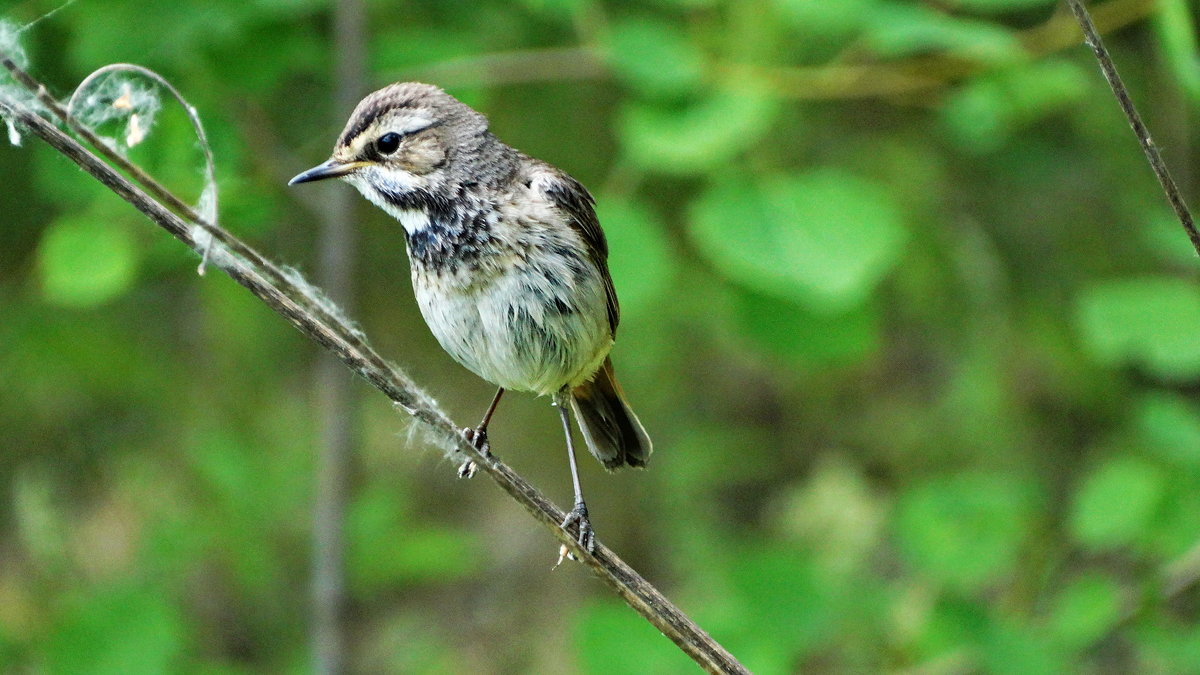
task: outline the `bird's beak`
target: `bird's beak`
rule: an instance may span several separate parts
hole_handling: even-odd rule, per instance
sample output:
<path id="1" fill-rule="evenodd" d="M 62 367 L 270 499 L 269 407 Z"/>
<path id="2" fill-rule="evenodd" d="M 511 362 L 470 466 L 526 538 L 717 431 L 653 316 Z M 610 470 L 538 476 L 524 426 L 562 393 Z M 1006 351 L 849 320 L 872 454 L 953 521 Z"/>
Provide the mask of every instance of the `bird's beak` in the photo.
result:
<path id="1" fill-rule="evenodd" d="M 292 178 L 287 184 L 290 185 L 332 178 L 342 177 L 354 172 L 366 164 L 365 162 L 341 162 L 335 159 L 331 159 L 323 163 L 299 174 Z"/>

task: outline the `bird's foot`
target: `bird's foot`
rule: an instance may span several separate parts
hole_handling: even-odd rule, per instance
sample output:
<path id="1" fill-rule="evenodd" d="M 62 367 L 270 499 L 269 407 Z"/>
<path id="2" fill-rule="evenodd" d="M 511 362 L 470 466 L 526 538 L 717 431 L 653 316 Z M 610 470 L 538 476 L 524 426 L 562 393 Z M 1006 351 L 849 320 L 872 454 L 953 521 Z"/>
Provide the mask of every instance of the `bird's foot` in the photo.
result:
<path id="1" fill-rule="evenodd" d="M 463 428 L 462 432 L 467 441 L 483 455 L 490 455 L 490 445 L 485 428 Z M 477 471 L 477 464 L 472 460 L 468 459 L 462 463 L 458 469 L 457 474 L 459 478 L 471 478 Z"/>
<path id="2" fill-rule="evenodd" d="M 577 544 L 590 554 L 595 552 L 595 534 L 589 520 L 587 508 L 584 502 L 578 501 L 560 526 L 570 534 L 572 524 L 576 527 L 575 533 Z M 559 560 L 560 564 L 563 557 L 561 550 Z"/>

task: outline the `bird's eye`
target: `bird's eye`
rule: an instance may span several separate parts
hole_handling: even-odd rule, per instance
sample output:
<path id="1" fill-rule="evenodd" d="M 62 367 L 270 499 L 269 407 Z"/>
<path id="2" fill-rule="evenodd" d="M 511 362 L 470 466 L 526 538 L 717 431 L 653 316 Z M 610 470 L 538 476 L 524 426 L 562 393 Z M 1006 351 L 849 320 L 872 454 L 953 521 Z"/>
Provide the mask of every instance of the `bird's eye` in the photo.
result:
<path id="1" fill-rule="evenodd" d="M 390 132 L 381 136 L 376 142 L 376 147 L 379 153 L 385 155 L 389 155 L 397 151 L 399 147 L 401 139 L 400 135 L 394 132 Z"/>

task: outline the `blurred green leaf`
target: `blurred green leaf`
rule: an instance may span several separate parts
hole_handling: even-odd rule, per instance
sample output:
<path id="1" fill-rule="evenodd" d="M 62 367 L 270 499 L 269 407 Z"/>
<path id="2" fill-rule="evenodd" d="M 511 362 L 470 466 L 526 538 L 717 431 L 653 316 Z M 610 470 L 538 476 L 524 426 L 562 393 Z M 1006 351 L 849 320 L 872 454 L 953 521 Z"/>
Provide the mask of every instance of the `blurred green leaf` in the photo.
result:
<path id="1" fill-rule="evenodd" d="M 1069 521 L 1070 529 L 1076 541 L 1091 548 L 1099 549 L 1133 545 L 1142 540 L 1152 526 L 1164 493 L 1164 474 L 1156 467 L 1137 457 L 1114 457 L 1095 467 L 1084 479 L 1074 494 Z"/>
<path id="2" fill-rule="evenodd" d="M 184 624 L 178 609 L 161 589 L 149 587 L 116 587 L 81 599 L 65 612 L 61 622 L 53 630 L 47 652 L 48 672 L 65 674 L 86 673 L 94 675 L 151 675 L 176 671 L 184 654 Z"/>
<path id="3" fill-rule="evenodd" d="M 600 675 L 639 675 L 645 673 L 692 673 L 695 669 L 695 664 L 658 631 L 624 605 L 613 601 L 591 602 L 578 612 L 574 633 L 577 656 L 584 672 Z"/>
<path id="4" fill-rule="evenodd" d="M 1054 601 L 1050 619 L 1050 629 L 1055 639 L 1074 650 L 1083 649 L 1105 636 L 1121 618 L 1122 602 L 1120 587 L 1109 577 L 1096 573 L 1089 573 L 1079 577 L 1061 589 Z"/>
<path id="5" fill-rule="evenodd" d="M 965 149 L 979 153 L 995 151 L 1018 130 L 1049 115 L 1065 110 L 1085 97 L 1090 89 L 1090 75 L 1076 63 L 1062 60 L 1044 60 L 1017 68 L 1011 68 L 973 79 L 952 94 L 941 108 L 942 119 L 952 137 Z"/>
<path id="6" fill-rule="evenodd" d="M 1056 0 L 956 0 L 955 5 L 969 11 L 996 13 L 1016 11 L 1022 11 L 1042 6 L 1052 6 L 1056 4 Z"/>
<path id="7" fill-rule="evenodd" d="M 138 264 L 138 253 L 135 238 L 121 220 L 101 219 L 93 215 L 71 215 L 62 217 L 50 225 L 45 232 L 38 250 L 38 270 L 43 294 L 48 301 L 64 306 L 81 308 L 102 304 L 128 291 L 135 278 Z"/>
<path id="8" fill-rule="evenodd" d="M 681 265 L 669 239 L 664 225 L 654 212 L 640 202 L 600 198 L 597 207 L 597 215 L 604 228 L 610 249 L 609 265 L 619 297 L 623 317 L 650 312 L 657 308 L 678 274 Z"/>
<path id="9" fill-rule="evenodd" d="M 1002 619 L 991 623 L 983 644 L 984 672 L 1000 675 L 1057 675 L 1070 671 L 1070 661 L 1067 654 L 1043 629 L 1023 624 L 1011 619 Z"/>
<path id="10" fill-rule="evenodd" d="M 972 590 L 997 580 L 1012 569 L 1021 556 L 1021 547 L 1030 528 L 1035 505 L 1030 485 L 1003 474 L 970 473 L 931 479 L 906 491 L 899 499 L 895 524 L 901 551 L 906 559 L 918 570 L 937 581 L 959 589 Z"/>
<path id="11" fill-rule="evenodd" d="M 837 2 L 829 2 L 825 0 L 773 0 L 773 4 L 781 17 L 794 29 L 807 37 L 832 40 L 843 39 L 858 32 L 877 7 L 877 0 L 841 0 Z"/>
<path id="12" fill-rule="evenodd" d="M 633 102 L 624 103 L 619 122 L 620 138 L 623 151 L 634 164 L 650 172 L 687 175 L 699 173 L 716 168 L 757 143 L 767 131 L 779 110 L 778 102 L 764 95 L 748 92 L 720 92 L 680 109 Z"/>
<path id="13" fill-rule="evenodd" d="M 703 55 L 678 22 L 642 16 L 617 20 L 611 28 L 605 48 L 606 59 L 620 79 L 642 94 L 653 96 L 681 96 L 695 91 L 701 83 L 704 65 Z"/>
<path id="14" fill-rule="evenodd" d="M 1156 5 L 1157 11 L 1153 14 L 1155 27 L 1159 37 L 1159 45 L 1165 57 L 1165 61 L 1177 81 L 1194 103 L 1200 102 L 1200 47 L 1197 40 L 1197 29 L 1194 17 L 1194 8 L 1185 0 L 1159 0 Z"/>
<path id="15" fill-rule="evenodd" d="M 407 514 L 406 494 L 386 484 L 377 483 L 371 485 L 354 499 L 347 518 L 347 536 L 348 544 L 347 565 L 356 593 L 367 596 L 398 584 L 415 580 L 451 581 L 475 572 L 482 558 L 475 549 L 476 538 L 471 532 L 445 530 L 427 525 L 417 526 Z"/>
<path id="16" fill-rule="evenodd" d="M 1165 673 L 1188 673 L 1194 670 L 1196 664 L 1200 662 L 1200 628 L 1192 621 L 1170 621 L 1158 620 L 1137 622 L 1129 628 L 1132 643 L 1136 645 L 1140 663 L 1148 665 L 1147 670 Z"/>
<path id="17" fill-rule="evenodd" d="M 1156 376 L 1171 379 L 1189 379 L 1200 375 L 1200 290 L 1193 282 L 1167 277 L 1143 277 L 1119 279 L 1097 283 L 1084 291 L 1077 304 L 1077 324 L 1085 347 L 1096 360 L 1110 366 L 1136 365 L 1145 368 Z"/>
<path id="18" fill-rule="evenodd" d="M 739 649 L 755 655 L 756 672 L 780 672 L 777 666 L 824 645 L 837 630 L 837 589 L 823 578 L 819 570 L 801 550 L 769 546 L 757 546 L 738 555 L 729 572 L 729 578 L 747 622 L 742 627 Z"/>
<path id="19" fill-rule="evenodd" d="M 982 605 L 965 600 L 955 594 L 943 594 L 930 608 L 927 622 L 917 636 L 917 652 L 927 661 L 951 659 L 966 652 L 973 653 L 991 627 L 991 619 Z"/>
<path id="20" fill-rule="evenodd" d="M 540 15 L 561 19 L 568 19 L 587 7 L 591 0 L 520 0 L 521 4 L 530 10 Z"/>
<path id="21" fill-rule="evenodd" d="M 748 336 L 763 350 L 804 364 L 817 365 L 843 365 L 857 362 L 867 357 L 878 348 L 880 340 L 878 309 L 870 302 L 841 313 L 814 312 L 805 307 L 773 297 L 752 292 L 743 292 L 738 295 L 738 315 L 744 334 Z"/>
<path id="22" fill-rule="evenodd" d="M 1135 217 L 1143 219 L 1144 225 L 1137 230 L 1142 236 L 1148 250 L 1157 255 L 1161 260 L 1190 268 L 1199 260 L 1197 252 L 1173 211 L 1164 205 L 1156 205 L 1142 208 Z M 1158 194 L 1153 196 L 1161 198 Z"/>
<path id="23" fill-rule="evenodd" d="M 1184 397 L 1168 393 L 1152 393 L 1143 397 L 1134 407 L 1135 425 L 1140 440 L 1144 441 L 1145 446 L 1163 458 L 1186 467 L 1200 467 L 1200 409 Z"/>
<path id="24" fill-rule="evenodd" d="M 369 55 L 374 70 L 388 72 L 397 68 L 412 67 L 467 57 L 480 50 L 479 36 L 472 31 L 456 30 L 447 26 L 438 27 L 401 25 L 393 26 L 391 30 L 380 32 L 373 31 Z"/>
<path id="25" fill-rule="evenodd" d="M 731 279 L 750 288 L 781 298 L 802 303 L 817 312 L 842 313 L 862 304 L 879 281 L 899 259 L 906 234 L 899 211 L 885 191 L 868 180 L 838 169 L 822 169 L 803 174 L 769 176 L 754 184 L 739 177 L 716 182 L 692 205 L 690 233 L 699 251 L 714 266 Z"/>
<path id="26" fill-rule="evenodd" d="M 881 56 L 892 58 L 933 51 L 946 52 L 959 56 L 992 64 L 1020 62 L 1027 56 L 1018 38 L 1002 26 L 983 21 L 952 16 L 926 5 L 895 2 L 881 2 L 870 8 L 871 23 L 864 42 Z"/>

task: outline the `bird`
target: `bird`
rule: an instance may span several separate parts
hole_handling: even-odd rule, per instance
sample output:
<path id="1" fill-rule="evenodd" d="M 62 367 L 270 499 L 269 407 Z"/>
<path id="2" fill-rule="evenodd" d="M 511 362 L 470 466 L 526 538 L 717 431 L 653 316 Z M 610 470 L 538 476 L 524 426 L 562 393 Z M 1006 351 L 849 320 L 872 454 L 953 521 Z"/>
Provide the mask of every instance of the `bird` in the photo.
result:
<path id="1" fill-rule="evenodd" d="M 557 408 L 565 437 L 575 502 L 560 526 L 589 554 L 595 551 L 595 534 L 582 493 L 568 408 L 572 411 L 589 451 L 610 471 L 624 466 L 644 467 L 653 449 L 651 440 L 618 383 L 610 356 L 620 317 L 618 299 L 608 267 L 608 246 L 595 211 L 595 199 L 579 181 L 557 168 L 509 146 L 490 131 L 488 118 L 434 85 L 400 81 L 368 94 L 353 110 L 328 160 L 293 177 L 289 185 L 338 177 L 399 222 L 403 232 L 416 302 L 435 339 L 454 360 L 498 388 L 479 425 L 462 432 L 483 455 L 491 452 L 486 430 L 505 390 L 548 396 Z M 468 477 L 476 468 L 469 460 L 458 471 Z"/>

